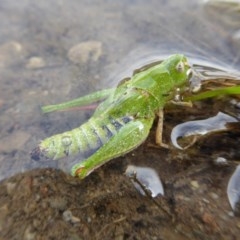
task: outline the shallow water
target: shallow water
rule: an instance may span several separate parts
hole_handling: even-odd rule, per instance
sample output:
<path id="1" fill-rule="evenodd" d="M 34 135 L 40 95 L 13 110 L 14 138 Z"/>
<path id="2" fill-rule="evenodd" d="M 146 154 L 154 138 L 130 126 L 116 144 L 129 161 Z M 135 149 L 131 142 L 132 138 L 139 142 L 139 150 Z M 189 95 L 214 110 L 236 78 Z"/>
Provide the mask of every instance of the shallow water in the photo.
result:
<path id="1" fill-rule="evenodd" d="M 89 112 L 67 112 L 48 115 L 42 115 L 39 106 L 56 103 L 68 100 L 96 90 L 116 85 L 118 81 L 131 74 L 133 70 L 149 62 L 163 59 L 167 55 L 178 52 L 184 53 L 191 57 L 193 63 L 202 61 L 206 64 L 222 67 L 235 72 L 240 60 L 239 40 L 236 36 L 237 29 L 236 18 L 232 13 L 221 18 L 222 7 L 204 5 L 201 1 L 181 1 L 181 5 L 175 1 L 94 1 L 59 1 L 55 0 L 35 2 L 27 0 L 17 3 L 13 1 L 1 1 L 0 6 L 0 70 L 1 74 L 0 89 L 0 112 L 1 116 L 0 127 L 0 180 L 19 172 L 42 166 L 41 163 L 32 163 L 29 156 L 31 149 L 42 139 L 55 133 L 65 131 L 77 126 L 92 114 Z M 54 166 L 56 163 L 47 163 L 47 166 Z"/>
<path id="2" fill-rule="evenodd" d="M 14 1 L 1 0 L 0 5 L 0 180 L 7 179 L 1 182 L 0 193 L 0 238 L 7 239 L 190 239 L 238 239 L 240 220 L 234 217 L 226 195 L 227 184 L 240 157 L 239 146 L 239 126 L 233 131 L 206 136 L 198 140 L 194 146 L 185 151 L 175 149 L 156 149 L 148 146 L 154 143 L 156 123 L 146 142 L 132 152 L 101 167 L 84 180 L 80 181 L 53 169 L 36 170 L 35 168 L 50 166 L 56 168 L 56 162 L 50 161 L 33 162 L 28 155 L 41 139 L 73 128 L 79 125 L 92 115 L 92 111 L 71 111 L 42 115 L 40 106 L 66 101 L 96 90 L 114 86 L 123 78 L 131 75 L 134 70 L 148 63 L 161 60 L 173 53 L 185 53 L 200 71 L 208 76 L 213 73 L 213 67 L 227 71 L 219 75 L 238 76 L 240 59 L 239 24 L 240 20 L 238 8 L 223 4 L 209 4 L 215 1 L 195 1 L 187 0 L 177 1 L 151 0 L 147 1 L 137 0 L 112 1 L 108 0 L 68 0 Z M 170 144 L 170 133 L 174 126 L 181 123 L 213 117 L 220 111 L 234 116 L 239 115 L 239 101 L 234 105 L 227 99 L 207 100 L 195 104 L 191 109 L 177 108 L 166 110 L 163 141 Z M 148 198 L 139 194 L 124 173 L 128 166 L 153 168 L 158 178 L 157 188 L 164 192 L 164 197 Z M 150 183 L 143 179 L 142 183 L 149 191 L 154 181 Z M 219 159 L 224 159 L 225 166 L 214 165 Z M 26 172 L 34 167 L 35 171 Z"/>

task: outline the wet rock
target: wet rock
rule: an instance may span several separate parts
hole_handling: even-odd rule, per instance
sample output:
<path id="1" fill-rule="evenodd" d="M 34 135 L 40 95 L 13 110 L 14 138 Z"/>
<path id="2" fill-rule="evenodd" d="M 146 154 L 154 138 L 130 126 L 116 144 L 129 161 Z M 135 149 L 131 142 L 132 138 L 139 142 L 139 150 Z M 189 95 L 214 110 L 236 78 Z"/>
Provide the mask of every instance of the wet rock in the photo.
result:
<path id="1" fill-rule="evenodd" d="M 24 148 L 23 147 L 28 140 L 29 140 L 30 136 L 29 134 L 23 131 L 19 130 L 20 131 L 16 131 L 9 135 L 0 139 L 0 152 L 8 153 L 18 149 Z"/>
<path id="2" fill-rule="evenodd" d="M 100 57 L 102 54 L 102 43 L 98 41 L 85 41 L 87 42 L 82 42 L 72 47 L 68 52 L 68 56 L 69 60 L 76 64 L 85 63 L 86 63 L 89 61 L 98 61 Z"/>
<path id="3" fill-rule="evenodd" d="M 40 57 L 34 56 L 36 57 L 31 57 L 28 61 L 26 65 L 26 68 L 31 69 L 36 69 L 45 67 L 46 64 L 44 60 Z"/>
<path id="4" fill-rule="evenodd" d="M 232 99 L 231 101 L 230 99 L 230 103 L 235 107 L 239 109 L 240 109 L 240 101 L 235 99 Z"/>
<path id="5" fill-rule="evenodd" d="M 226 158 L 222 157 L 216 157 L 218 158 L 214 159 L 214 164 L 218 165 L 219 166 L 229 165 L 228 164 L 228 162 Z"/>

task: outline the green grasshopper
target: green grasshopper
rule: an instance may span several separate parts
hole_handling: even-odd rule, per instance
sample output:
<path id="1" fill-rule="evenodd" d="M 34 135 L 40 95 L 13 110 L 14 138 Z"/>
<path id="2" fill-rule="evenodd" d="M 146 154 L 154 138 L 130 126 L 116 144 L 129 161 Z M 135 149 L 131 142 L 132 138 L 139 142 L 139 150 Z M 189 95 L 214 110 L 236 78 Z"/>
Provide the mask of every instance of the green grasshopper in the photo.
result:
<path id="1" fill-rule="evenodd" d="M 74 165 L 71 170 L 72 175 L 82 179 L 88 175 L 97 168 L 112 159 L 125 154 L 129 152 L 144 142 L 148 135 L 156 115 L 159 116 L 156 138 L 156 143 L 161 146 L 168 147 L 162 141 L 163 108 L 168 101 L 175 101 L 176 91 L 184 91 L 184 89 L 189 82 L 192 70 L 185 56 L 180 54 L 176 54 L 171 56 L 162 62 L 141 71 L 135 74 L 129 79 L 122 82 L 114 89 L 108 89 L 96 92 L 66 103 L 43 107 L 43 111 L 48 112 L 65 109 L 70 107 L 90 104 L 105 98 L 105 100 L 98 106 L 90 119 L 79 127 L 70 131 L 55 135 L 45 139 L 31 152 L 31 157 L 36 160 L 43 156 L 55 160 L 71 155 L 82 153 L 86 156 L 86 159 Z"/>

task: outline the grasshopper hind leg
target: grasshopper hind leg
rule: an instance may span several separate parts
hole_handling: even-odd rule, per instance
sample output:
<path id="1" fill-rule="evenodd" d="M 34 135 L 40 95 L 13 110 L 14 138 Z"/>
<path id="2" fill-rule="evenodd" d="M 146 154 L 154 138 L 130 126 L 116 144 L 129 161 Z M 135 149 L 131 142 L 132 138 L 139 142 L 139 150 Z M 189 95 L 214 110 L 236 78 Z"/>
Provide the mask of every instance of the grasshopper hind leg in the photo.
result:
<path id="1" fill-rule="evenodd" d="M 119 132 L 115 135 L 106 143 L 95 153 L 91 156 L 82 162 L 75 164 L 72 168 L 72 175 L 76 177 L 83 178 L 90 174 L 94 170 L 99 167 L 103 164 L 112 159 L 125 154 L 129 152 L 138 146 L 146 139 L 148 135 L 153 122 L 154 118 L 150 118 L 148 119 L 136 119 L 131 121 L 121 128 Z"/>

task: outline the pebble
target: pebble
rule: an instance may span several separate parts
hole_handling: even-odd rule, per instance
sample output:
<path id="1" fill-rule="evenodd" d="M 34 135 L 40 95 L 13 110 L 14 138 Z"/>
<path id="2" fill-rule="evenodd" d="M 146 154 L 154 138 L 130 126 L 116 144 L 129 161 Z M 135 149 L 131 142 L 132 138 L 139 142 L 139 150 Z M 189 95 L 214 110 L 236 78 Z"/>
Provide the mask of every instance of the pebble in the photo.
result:
<path id="1" fill-rule="evenodd" d="M 192 182 L 191 180 L 191 185 L 194 189 L 198 189 L 199 188 L 199 184 L 198 181 L 193 180 Z"/>
<path id="2" fill-rule="evenodd" d="M 10 196 L 14 194 L 15 193 L 16 183 L 7 182 L 6 187 L 8 195 L 10 195 Z"/>
<path id="3" fill-rule="evenodd" d="M 215 193 L 212 192 L 209 194 L 212 199 L 216 200 L 220 197 Z"/>
<path id="4" fill-rule="evenodd" d="M 69 222 L 73 223 L 71 224 L 79 223 L 80 221 L 80 219 L 72 215 L 72 212 L 69 210 L 67 210 L 63 212 L 63 217 L 64 221 Z"/>
<path id="5" fill-rule="evenodd" d="M 87 42 L 82 42 L 72 47 L 68 52 L 68 56 L 69 60 L 76 64 L 86 63 L 91 60 L 95 62 L 98 61 L 102 54 L 102 43 L 98 41 L 85 41 Z"/>
<path id="6" fill-rule="evenodd" d="M 220 166 L 227 165 L 228 165 L 228 163 L 227 159 L 222 157 L 219 157 L 215 159 L 214 162 L 215 164 Z"/>
<path id="7" fill-rule="evenodd" d="M 240 108 L 240 101 L 235 99 L 233 99 L 229 102 L 237 108 Z"/>
<path id="8" fill-rule="evenodd" d="M 228 216 L 233 217 L 235 216 L 233 211 L 229 211 L 228 214 Z"/>
<path id="9" fill-rule="evenodd" d="M 175 198 L 178 200 L 189 202 L 193 201 L 192 200 L 192 199 L 183 195 L 179 195 Z"/>
<path id="10" fill-rule="evenodd" d="M 28 61 L 25 67 L 28 69 L 37 69 L 45 67 L 45 65 L 46 65 L 44 60 L 40 57 L 34 56 L 36 57 L 31 57 Z"/>
<path id="11" fill-rule="evenodd" d="M 21 60 L 23 53 L 23 47 L 19 42 L 15 41 L 10 41 L 0 45 L 0 68 L 8 67 L 9 66 Z"/>

